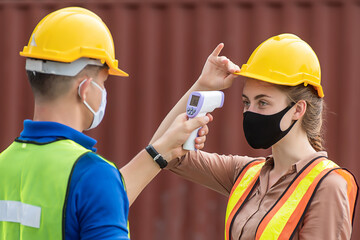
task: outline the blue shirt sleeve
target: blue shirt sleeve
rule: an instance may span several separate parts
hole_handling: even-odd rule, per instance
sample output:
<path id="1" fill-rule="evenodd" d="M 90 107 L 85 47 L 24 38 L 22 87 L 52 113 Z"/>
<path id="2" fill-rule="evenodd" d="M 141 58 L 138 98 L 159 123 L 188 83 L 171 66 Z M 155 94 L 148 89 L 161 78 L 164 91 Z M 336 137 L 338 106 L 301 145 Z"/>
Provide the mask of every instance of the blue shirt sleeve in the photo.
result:
<path id="1" fill-rule="evenodd" d="M 129 201 L 121 178 L 120 171 L 106 162 L 94 153 L 88 153 L 79 159 L 74 168 L 70 183 L 67 205 L 65 223 L 65 239 L 79 239 L 83 240 L 94 239 L 101 239 L 105 240 L 110 239 L 129 240 L 127 225 L 129 206 Z"/>

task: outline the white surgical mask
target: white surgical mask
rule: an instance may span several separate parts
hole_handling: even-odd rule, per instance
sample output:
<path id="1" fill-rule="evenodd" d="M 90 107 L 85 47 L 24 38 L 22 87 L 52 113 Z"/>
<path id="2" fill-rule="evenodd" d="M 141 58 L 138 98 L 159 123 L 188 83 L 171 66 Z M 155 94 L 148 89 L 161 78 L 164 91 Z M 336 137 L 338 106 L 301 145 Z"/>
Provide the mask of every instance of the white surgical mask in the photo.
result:
<path id="1" fill-rule="evenodd" d="M 90 82 L 102 91 L 102 96 L 101 103 L 97 112 L 94 111 L 86 101 L 83 101 L 83 102 L 88 109 L 93 113 L 93 120 L 91 126 L 87 129 L 85 130 L 89 130 L 97 127 L 101 122 L 104 116 L 105 112 L 106 105 L 107 101 L 106 102 L 107 94 L 106 89 L 101 88 L 96 82 L 92 81 Z M 79 86 L 78 91 L 79 97 L 80 95 L 80 89 L 82 85 L 86 80 L 86 79 L 82 81 Z"/>

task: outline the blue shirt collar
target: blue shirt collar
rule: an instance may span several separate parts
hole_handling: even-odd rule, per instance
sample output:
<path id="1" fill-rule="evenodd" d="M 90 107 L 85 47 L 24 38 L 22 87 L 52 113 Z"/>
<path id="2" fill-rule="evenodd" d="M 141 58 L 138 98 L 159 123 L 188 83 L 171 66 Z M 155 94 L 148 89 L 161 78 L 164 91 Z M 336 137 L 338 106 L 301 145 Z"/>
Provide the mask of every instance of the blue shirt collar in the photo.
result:
<path id="1" fill-rule="evenodd" d="M 81 145 L 86 148 L 95 152 L 97 149 L 93 147 L 97 142 L 96 140 L 68 126 L 55 122 L 40 121 L 24 120 L 24 128 L 20 135 L 19 139 L 22 140 L 32 141 L 39 142 L 43 143 L 57 140 L 62 138 L 69 139 Z"/>

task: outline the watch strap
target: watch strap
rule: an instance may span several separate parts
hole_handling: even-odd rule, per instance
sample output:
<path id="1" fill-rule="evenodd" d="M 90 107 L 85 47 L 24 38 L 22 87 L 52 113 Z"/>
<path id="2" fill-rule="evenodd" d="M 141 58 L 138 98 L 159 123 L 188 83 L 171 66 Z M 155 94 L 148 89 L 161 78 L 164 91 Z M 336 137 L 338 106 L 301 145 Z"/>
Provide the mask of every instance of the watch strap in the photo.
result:
<path id="1" fill-rule="evenodd" d="M 168 163 L 162 156 L 160 153 L 158 153 L 152 145 L 149 145 L 145 148 L 146 150 L 153 159 L 160 167 L 162 169 L 166 167 Z"/>

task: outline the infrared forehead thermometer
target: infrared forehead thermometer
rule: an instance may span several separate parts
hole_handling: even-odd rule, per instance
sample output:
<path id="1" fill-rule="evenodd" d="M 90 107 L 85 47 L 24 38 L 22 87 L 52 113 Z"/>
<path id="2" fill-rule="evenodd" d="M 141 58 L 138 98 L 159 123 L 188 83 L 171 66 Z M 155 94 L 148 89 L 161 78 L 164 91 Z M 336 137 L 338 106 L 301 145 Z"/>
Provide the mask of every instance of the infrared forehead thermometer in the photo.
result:
<path id="1" fill-rule="evenodd" d="M 196 92 L 192 92 L 190 96 L 187 103 L 186 112 L 189 118 L 192 118 L 204 116 L 208 113 L 212 112 L 216 108 L 222 108 L 224 101 L 224 93 L 220 91 L 198 91 Z M 188 150 L 195 150 L 195 139 L 198 135 L 199 128 L 192 132 L 190 136 L 187 140 L 183 145 L 183 149 Z"/>

